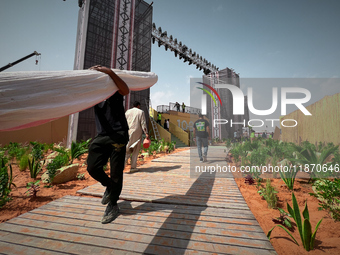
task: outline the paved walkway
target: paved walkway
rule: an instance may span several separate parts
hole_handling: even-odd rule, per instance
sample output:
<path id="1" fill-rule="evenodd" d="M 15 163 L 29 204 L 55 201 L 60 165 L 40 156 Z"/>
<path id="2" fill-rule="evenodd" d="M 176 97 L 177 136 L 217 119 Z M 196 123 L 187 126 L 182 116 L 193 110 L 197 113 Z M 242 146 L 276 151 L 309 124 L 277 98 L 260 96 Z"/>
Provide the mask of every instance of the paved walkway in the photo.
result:
<path id="1" fill-rule="evenodd" d="M 209 162 L 202 164 L 197 161 L 197 153 L 194 149 L 180 152 L 157 159 L 140 167 L 140 172 L 124 175 L 124 185 L 119 204 L 122 213 L 114 222 L 104 225 L 100 223 L 105 207 L 100 203 L 104 188 L 98 183 L 77 192 L 99 197 L 66 196 L 6 222 L 0 224 L 0 253 L 9 254 L 276 254 L 272 246 L 245 202 L 234 180 L 230 174 L 202 173 L 194 172 L 206 166 L 226 166 L 224 147 L 209 147 Z"/>

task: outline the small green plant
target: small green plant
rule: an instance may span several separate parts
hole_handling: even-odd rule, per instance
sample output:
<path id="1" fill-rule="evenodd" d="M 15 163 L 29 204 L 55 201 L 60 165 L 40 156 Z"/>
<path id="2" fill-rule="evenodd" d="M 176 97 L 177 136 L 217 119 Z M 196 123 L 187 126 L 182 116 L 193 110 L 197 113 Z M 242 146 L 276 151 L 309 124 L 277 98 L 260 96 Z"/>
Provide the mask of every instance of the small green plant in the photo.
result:
<path id="1" fill-rule="evenodd" d="M 229 137 L 226 141 L 226 147 L 229 148 L 231 147 L 232 143 L 232 139 L 230 138 Z"/>
<path id="2" fill-rule="evenodd" d="M 147 151 L 149 156 L 155 155 L 153 154 L 159 152 L 160 147 L 162 146 L 161 143 L 156 140 L 151 140 L 151 143 L 148 149 L 144 149 L 144 151 Z"/>
<path id="3" fill-rule="evenodd" d="M 277 206 L 277 196 L 276 194 L 278 193 L 275 189 L 271 184 L 271 183 L 270 179 L 267 179 L 266 182 L 266 187 L 259 190 L 258 193 L 265 199 L 267 203 L 269 208 L 276 208 Z"/>
<path id="4" fill-rule="evenodd" d="M 175 150 L 175 147 L 176 143 L 177 142 L 173 141 L 169 143 L 168 147 L 168 151 L 169 153 Z"/>
<path id="5" fill-rule="evenodd" d="M 339 149 L 335 151 L 333 155 L 335 156 L 332 158 L 332 163 L 335 167 L 335 165 L 340 165 L 340 154 Z"/>
<path id="6" fill-rule="evenodd" d="M 273 222 L 277 224 L 280 224 L 286 227 L 290 230 L 294 229 L 293 228 L 292 223 L 289 217 L 293 217 L 292 216 L 281 208 L 276 208 L 279 210 L 280 216 L 275 219 L 273 219 Z"/>
<path id="7" fill-rule="evenodd" d="M 232 149 L 230 149 L 230 153 L 231 153 L 234 159 L 234 161 L 236 164 L 239 160 L 241 153 L 241 145 L 236 145 L 235 147 L 234 145 Z"/>
<path id="8" fill-rule="evenodd" d="M 21 158 L 19 164 L 19 170 L 22 171 L 26 170 L 28 168 L 29 164 L 29 158 L 28 154 L 24 154 Z"/>
<path id="9" fill-rule="evenodd" d="M 328 177 L 332 175 L 333 171 L 316 171 L 311 168 L 318 166 L 322 166 L 322 169 L 332 169 L 332 162 L 326 162 L 327 158 L 331 155 L 335 154 L 339 146 L 327 146 L 323 148 L 321 152 L 317 152 L 315 146 L 311 144 L 305 143 L 303 148 L 301 151 L 296 153 L 296 158 L 288 159 L 294 164 L 299 164 L 304 167 L 305 171 L 310 174 L 310 181 L 318 177 Z"/>
<path id="10" fill-rule="evenodd" d="M 31 151 L 32 156 L 35 160 L 39 161 L 43 159 L 43 155 L 44 145 L 37 142 L 30 142 L 30 143 L 32 146 L 32 153 Z"/>
<path id="11" fill-rule="evenodd" d="M 28 159 L 28 165 L 30 172 L 30 177 L 33 178 L 37 178 L 37 176 L 42 169 L 42 165 L 41 165 L 40 161 L 36 160 L 33 156 L 32 160 Z"/>
<path id="12" fill-rule="evenodd" d="M 68 158 L 69 163 L 67 164 L 72 164 L 75 158 L 79 159 L 80 156 L 88 152 L 89 142 L 90 144 L 91 139 L 87 139 L 89 140 L 81 142 L 78 143 L 74 141 L 72 142 L 71 147 L 69 150 L 63 147 L 53 149 L 61 154 L 66 155 Z"/>
<path id="13" fill-rule="evenodd" d="M 30 148 L 26 145 L 23 145 L 18 143 L 14 143 L 10 142 L 9 145 L 6 146 L 7 152 L 9 156 L 9 157 L 12 161 L 15 157 L 18 162 L 19 162 L 21 158 L 24 154 L 26 154 L 29 149 Z"/>
<path id="14" fill-rule="evenodd" d="M 0 154 L 0 167 L 2 164 L 5 165 L 7 164 L 9 160 L 7 156 L 5 156 L 5 150 L 2 148 L 1 147 Z"/>
<path id="15" fill-rule="evenodd" d="M 293 190 L 294 186 L 295 179 L 298 172 L 298 170 L 297 170 L 293 167 L 288 166 L 288 164 L 284 164 L 286 165 L 283 167 L 288 169 L 288 171 L 285 171 L 284 169 L 280 171 L 279 172 L 281 178 L 284 182 L 288 188 L 289 190 Z"/>
<path id="16" fill-rule="evenodd" d="M 38 181 L 32 182 L 27 183 L 26 187 L 28 190 L 24 193 L 27 193 L 27 196 L 30 196 L 32 198 L 36 198 L 37 194 L 37 193 L 40 189 L 40 183 L 39 185 L 40 180 L 36 180 Z"/>
<path id="17" fill-rule="evenodd" d="M 46 167 L 49 178 L 49 183 L 53 183 L 52 182 L 55 176 L 58 169 L 68 164 L 69 160 L 68 156 L 65 154 L 59 154 L 52 160 L 53 161 L 46 166 Z"/>
<path id="18" fill-rule="evenodd" d="M 293 207 L 292 207 L 287 203 L 288 212 L 294 220 L 297 226 L 303 246 L 306 251 L 309 251 L 314 249 L 314 243 L 316 235 L 316 233 L 323 219 L 320 220 L 317 224 L 313 233 L 310 221 L 308 208 L 307 203 L 306 201 L 305 206 L 305 207 L 302 213 L 304 220 L 302 220 L 299 207 L 295 196 L 293 192 L 292 195 L 292 201 Z M 284 227 L 280 225 L 276 225 L 278 226 L 285 230 L 292 238 L 297 245 L 299 245 L 298 243 L 285 227 Z M 270 236 L 273 230 L 276 226 L 275 226 L 268 232 L 267 236 L 270 241 Z"/>
<path id="19" fill-rule="evenodd" d="M 9 158 L 10 159 L 11 159 L 15 158 L 19 151 L 19 144 L 17 143 L 10 142 L 6 147 Z"/>
<path id="20" fill-rule="evenodd" d="M 317 197 L 321 202 L 319 203 L 320 207 L 317 209 L 321 210 L 325 210 L 329 212 L 332 218 L 336 221 L 340 221 L 340 209 L 339 211 L 340 203 L 340 179 L 334 179 L 333 181 L 325 179 L 326 180 L 318 180 L 314 182 L 313 187 L 315 189 L 316 193 L 310 193 L 310 195 Z"/>
<path id="21" fill-rule="evenodd" d="M 13 178 L 14 179 L 11 165 L 7 166 L 5 162 L 6 162 L 4 158 L 2 158 L 0 162 L 0 208 L 2 208 L 6 203 L 12 199 L 9 195 L 11 191 L 12 187 L 13 186 L 17 187 L 16 186 L 13 182 Z"/>
<path id="22" fill-rule="evenodd" d="M 85 180 L 86 178 L 85 179 L 85 174 L 83 173 L 78 173 L 77 175 L 77 179 L 80 180 Z"/>
<path id="23" fill-rule="evenodd" d="M 74 141 L 72 142 L 70 152 L 70 156 L 71 160 L 70 164 L 72 164 L 74 159 L 79 159 L 80 156 L 88 152 L 88 149 L 91 139 L 86 140 L 88 141 L 83 141 L 79 143 L 78 143 Z"/>

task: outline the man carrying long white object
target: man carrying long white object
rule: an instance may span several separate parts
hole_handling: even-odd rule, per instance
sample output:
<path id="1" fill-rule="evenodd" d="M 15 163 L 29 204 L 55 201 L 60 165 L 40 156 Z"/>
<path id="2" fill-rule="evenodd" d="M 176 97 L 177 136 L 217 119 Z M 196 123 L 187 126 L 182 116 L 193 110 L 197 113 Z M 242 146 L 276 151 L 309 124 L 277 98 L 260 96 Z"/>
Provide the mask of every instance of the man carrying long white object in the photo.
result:
<path id="1" fill-rule="evenodd" d="M 0 74 L 0 130 L 5 131 L 21 129 L 38 125 L 87 109 L 108 98 L 118 90 L 114 82 L 107 74 L 93 70 L 73 70 L 71 71 L 51 71 L 29 72 L 6 72 Z M 144 72 L 120 70 L 112 69 L 128 86 L 130 90 L 135 91 L 147 89 L 155 84 L 158 78 L 157 75 L 151 72 Z"/>

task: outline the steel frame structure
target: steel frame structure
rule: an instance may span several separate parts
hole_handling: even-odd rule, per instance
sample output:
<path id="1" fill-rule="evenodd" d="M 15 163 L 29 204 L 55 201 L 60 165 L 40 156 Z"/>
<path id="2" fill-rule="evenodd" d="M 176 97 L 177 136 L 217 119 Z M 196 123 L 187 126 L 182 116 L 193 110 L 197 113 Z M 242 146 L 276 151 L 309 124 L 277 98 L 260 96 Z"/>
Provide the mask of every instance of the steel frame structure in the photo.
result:
<path id="1" fill-rule="evenodd" d="M 175 57 L 179 56 L 179 59 L 183 59 L 184 62 L 188 62 L 189 65 L 194 64 L 198 70 L 203 70 L 204 74 L 206 75 L 212 72 L 216 72 L 220 69 L 214 65 L 210 62 L 195 52 L 194 52 L 181 42 L 182 41 L 178 42 L 176 38 L 174 40 L 172 34 L 168 37 L 166 31 L 162 32 L 161 26 L 157 30 L 155 23 L 153 23 L 152 33 L 152 37 L 153 43 L 158 42 L 158 46 L 164 45 L 166 51 L 167 50 L 174 51 Z"/>

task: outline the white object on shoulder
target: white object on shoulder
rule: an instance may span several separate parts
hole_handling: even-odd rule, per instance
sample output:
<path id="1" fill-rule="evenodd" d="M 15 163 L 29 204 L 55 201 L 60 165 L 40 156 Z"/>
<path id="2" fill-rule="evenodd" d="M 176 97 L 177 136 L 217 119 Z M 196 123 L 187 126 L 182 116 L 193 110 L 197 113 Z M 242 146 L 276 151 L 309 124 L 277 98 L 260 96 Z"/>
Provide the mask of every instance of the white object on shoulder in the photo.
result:
<path id="1" fill-rule="evenodd" d="M 68 71 L 45 71 L 23 72 L 8 72 L 0 73 L 0 131 L 15 130 L 35 126 L 81 111 L 91 107 L 113 95 L 118 89 L 114 82 L 107 74 L 94 70 L 72 70 Z M 155 84 L 158 78 L 156 74 L 151 72 L 144 72 L 120 70 L 112 69 L 118 76 L 125 81 L 131 91 L 135 91 L 147 89 Z"/>

